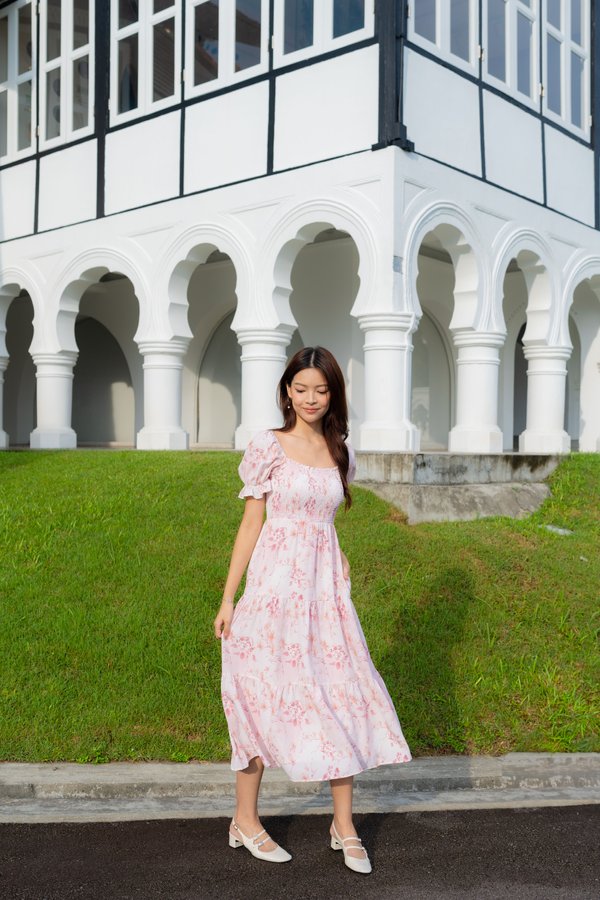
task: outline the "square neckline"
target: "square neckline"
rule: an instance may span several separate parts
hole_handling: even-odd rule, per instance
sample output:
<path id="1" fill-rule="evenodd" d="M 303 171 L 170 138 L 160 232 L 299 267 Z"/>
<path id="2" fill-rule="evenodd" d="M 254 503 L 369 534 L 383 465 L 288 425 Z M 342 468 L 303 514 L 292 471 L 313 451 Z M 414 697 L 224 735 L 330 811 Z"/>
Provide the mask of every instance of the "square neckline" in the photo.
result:
<path id="1" fill-rule="evenodd" d="M 276 443 L 277 444 L 282 455 L 286 460 L 306 468 L 318 470 L 329 471 L 338 470 L 338 466 L 321 467 L 317 466 L 313 466 L 306 464 L 294 459 L 286 454 L 274 431 L 270 428 L 268 432 Z"/>

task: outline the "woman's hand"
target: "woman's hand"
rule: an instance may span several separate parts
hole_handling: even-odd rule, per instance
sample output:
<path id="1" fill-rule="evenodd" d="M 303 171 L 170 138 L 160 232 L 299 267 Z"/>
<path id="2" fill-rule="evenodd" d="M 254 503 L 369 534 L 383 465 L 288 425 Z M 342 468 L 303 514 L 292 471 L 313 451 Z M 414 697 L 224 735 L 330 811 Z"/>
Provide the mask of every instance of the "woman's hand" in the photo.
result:
<path id="1" fill-rule="evenodd" d="M 348 581 L 350 580 L 350 565 L 348 560 L 345 554 L 341 551 L 342 567 L 342 573 L 345 580 Z"/>
<path id="2" fill-rule="evenodd" d="M 233 602 L 229 602 L 224 600 L 214 621 L 215 638 L 228 638 L 230 633 L 230 628 L 233 615 L 234 606 Z"/>

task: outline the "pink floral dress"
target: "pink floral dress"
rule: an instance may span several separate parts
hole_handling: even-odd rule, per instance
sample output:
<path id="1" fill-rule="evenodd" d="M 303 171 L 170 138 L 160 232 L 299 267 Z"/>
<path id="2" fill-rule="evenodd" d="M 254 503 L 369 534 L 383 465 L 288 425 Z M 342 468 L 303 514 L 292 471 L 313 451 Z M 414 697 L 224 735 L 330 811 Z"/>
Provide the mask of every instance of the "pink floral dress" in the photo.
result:
<path id="1" fill-rule="evenodd" d="M 239 498 L 266 496 L 267 517 L 248 566 L 245 591 L 235 608 L 229 637 L 222 640 L 222 697 L 232 748 L 231 769 L 242 770 L 258 755 L 267 767 L 282 767 L 293 781 L 317 781 L 348 776 L 383 764 L 407 762 L 411 757 L 390 696 L 372 661 L 350 594 L 350 583 L 343 576 L 341 555 L 334 523 L 335 513 L 344 496 L 338 468 L 315 468 L 287 458 L 274 433 L 268 430 L 252 438 L 238 470 L 244 484 Z M 350 448 L 350 481 L 355 473 L 354 453 Z"/>

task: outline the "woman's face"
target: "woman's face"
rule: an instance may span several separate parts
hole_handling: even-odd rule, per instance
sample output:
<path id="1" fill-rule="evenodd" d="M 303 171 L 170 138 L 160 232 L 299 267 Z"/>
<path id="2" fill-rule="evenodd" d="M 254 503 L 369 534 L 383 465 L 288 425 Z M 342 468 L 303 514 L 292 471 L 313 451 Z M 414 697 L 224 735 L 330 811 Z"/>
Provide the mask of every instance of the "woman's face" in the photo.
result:
<path id="1" fill-rule="evenodd" d="M 291 384 L 287 386 L 287 391 L 296 415 L 306 422 L 311 424 L 323 418 L 329 408 L 330 400 L 330 391 L 323 372 L 315 368 L 307 368 L 298 372 L 294 377 Z"/>

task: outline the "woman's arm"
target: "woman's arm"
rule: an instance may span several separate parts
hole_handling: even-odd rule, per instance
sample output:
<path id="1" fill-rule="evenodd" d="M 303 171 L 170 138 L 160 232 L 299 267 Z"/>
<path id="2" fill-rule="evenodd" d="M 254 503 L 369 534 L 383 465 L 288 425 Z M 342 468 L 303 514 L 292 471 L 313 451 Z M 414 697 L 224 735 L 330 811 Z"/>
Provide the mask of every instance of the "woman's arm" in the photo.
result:
<path id="1" fill-rule="evenodd" d="M 347 581 L 350 576 L 350 565 L 348 560 L 345 554 L 340 550 L 342 562 L 342 570 L 343 576 Z"/>
<path id="2" fill-rule="evenodd" d="M 229 636 L 231 622 L 233 617 L 234 597 L 253 552 L 263 525 L 265 505 L 265 496 L 259 500 L 250 497 L 246 499 L 243 517 L 234 544 L 228 574 L 225 585 L 220 609 L 214 621 L 215 637 L 220 638 Z"/>

